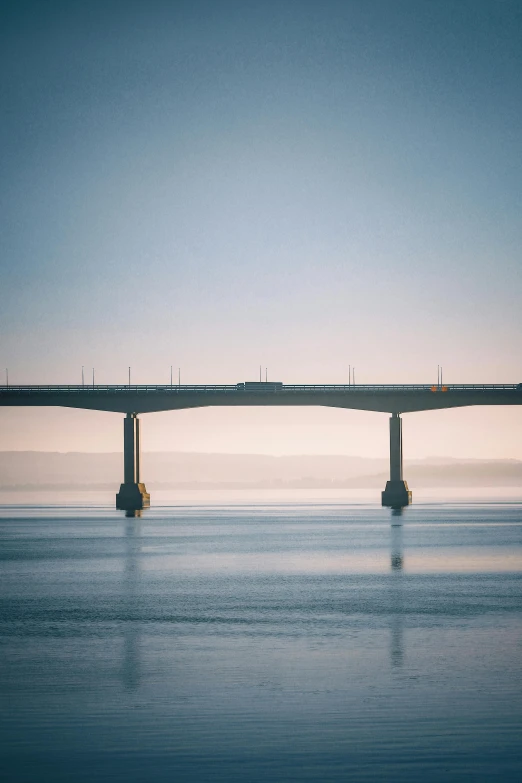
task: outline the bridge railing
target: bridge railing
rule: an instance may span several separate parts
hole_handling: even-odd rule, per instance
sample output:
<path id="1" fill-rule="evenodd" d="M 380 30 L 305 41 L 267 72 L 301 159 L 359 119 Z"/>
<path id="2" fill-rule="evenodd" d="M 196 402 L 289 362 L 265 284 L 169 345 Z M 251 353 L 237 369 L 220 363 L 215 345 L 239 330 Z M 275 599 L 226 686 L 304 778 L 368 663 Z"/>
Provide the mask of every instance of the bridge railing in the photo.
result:
<path id="1" fill-rule="evenodd" d="M 237 391 L 237 385 L 210 385 L 206 386 L 200 385 L 195 386 L 163 385 L 137 385 L 133 384 L 115 385 L 86 385 L 14 385 L 10 384 L 9 386 L 0 386 L 0 393 L 5 391 L 28 392 L 68 392 L 73 393 L 106 392 L 143 392 L 170 391 L 174 392 L 187 391 Z"/>
<path id="2" fill-rule="evenodd" d="M 98 393 L 154 393 L 158 392 L 183 393 L 189 392 L 196 393 L 221 392 L 242 394 L 283 394 L 287 392 L 348 392 L 352 393 L 369 392 L 445 391 L 459 391 L 522 390 L 522 384 L 446 384 L 442 386 L 434 384 L 411 384 L 407 385 L 373 384 L 362 385 L 318 384 L 285 385 L 275 390 L 269 383 L 266 392 L 263 388 L 247 389 L 237 385 L 159 385 L 155 384 L 139 385 L 132 384 L 112 385 L 86 385 L 8 385 L 0 386 L 0 394 L 7 392 L 28 393 L 69 393 L 73 394 Z"/>
<path id="3" fill-rule="evenodd" d="M 388 384 L 346 385 L 333 385 L 285 385 L 282 391 L 314 391 L 319 390 L 330 391 L 352 391 L 356 392 L 363 391 L 414 391 L 487 390 L 497 390 L 504 389 L 513 390 L 522 388 L 522 384 L 446 384 L 442 385 L 432 384 L 418 384 L 392 385 Z"/>

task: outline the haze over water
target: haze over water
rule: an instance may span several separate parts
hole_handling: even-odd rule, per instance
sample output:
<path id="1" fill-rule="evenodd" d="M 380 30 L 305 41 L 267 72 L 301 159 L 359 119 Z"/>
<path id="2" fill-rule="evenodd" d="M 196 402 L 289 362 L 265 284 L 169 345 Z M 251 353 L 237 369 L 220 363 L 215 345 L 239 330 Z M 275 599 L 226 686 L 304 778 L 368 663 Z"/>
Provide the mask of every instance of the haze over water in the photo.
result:
<path id="1" fill-rule="evenodd" d="M 522 773 L 522 616 L 520 604 L 522 569 L 522 499 L 511 494 L 494 500 L 424 499 L 397 516 L 352 492 L 292 493 L 186 493 L 131 519 L 101 501 L 77 502 L 55 496 L 53 505 L 4 493 L 0 513 L 1 628 L 3 779 L 16 783 L 38 781 L 344 781 L 348 780 L 433 781 L 520 780 Z"/>

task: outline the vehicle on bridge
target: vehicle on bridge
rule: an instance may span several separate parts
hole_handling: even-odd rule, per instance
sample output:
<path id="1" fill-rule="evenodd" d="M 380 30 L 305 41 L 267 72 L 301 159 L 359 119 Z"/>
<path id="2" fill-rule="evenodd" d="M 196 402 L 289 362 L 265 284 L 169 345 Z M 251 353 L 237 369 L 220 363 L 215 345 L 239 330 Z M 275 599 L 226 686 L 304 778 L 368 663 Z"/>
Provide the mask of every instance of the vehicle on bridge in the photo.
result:
<path id="1" fill-rule="evenodd" d="M 270 382 L 266 381 L 264 382 L 260 381 L 258 382 L 250 382 L 238 383 L 236 386 L 237 390 L 241 391 L 241 390 L 249 392 L 254 391 L 260 391 L 265 392 L 270 391 L 274 391 L 274 392 L 283 390 L 283 382 Z"/>

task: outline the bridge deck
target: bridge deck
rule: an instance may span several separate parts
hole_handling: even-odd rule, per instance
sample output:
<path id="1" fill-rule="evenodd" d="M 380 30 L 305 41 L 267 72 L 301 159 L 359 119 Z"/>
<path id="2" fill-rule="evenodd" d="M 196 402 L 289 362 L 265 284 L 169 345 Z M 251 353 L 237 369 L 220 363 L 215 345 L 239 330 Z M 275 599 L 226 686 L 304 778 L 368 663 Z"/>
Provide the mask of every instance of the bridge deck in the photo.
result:
<path id="1" fill-rule="evenodd" d="M 90 384 L 74 385 L 9 385 L 0 387 L 0 393 L 16 391 L 38 392 L 53 391 L 83 392 L 96 391 L 165 391 L 174 392 L 197 391 L 238 391 L 249 393 L 258 392 L 263 383 L 255 384 L 255 390 L 241 388 L 242 384 L 226 385 L 166 385 L 150 384 L 94 385 Z M 300 391 L 348 391 L 352 392 L 363 391 L 417 390 L 430 391 L 471 390 L 488 390 L 501 389 L 518 390 L 522 389 L 522 384 L 452 384 L 448 385 L 418 384 L 370 384 L 366 385 L 316 384 L 284 385 L 275 392 Z M 267 381 L 267 391 L 262 393 L 274 393 L 273 384 Z"/>
<path id="2" fill-rule="evenodd" d="M 256 384 L 254 389 L 245 388 L 243 384 L 231 385 L 44 385 L 7 386 L 0 387 L 0 406 L 58 406 L 128 413 L 141 413 L 211 406 L 324 406 L 397 413 L 474 405 L 522 405 L 522 384 L 454 384 L 441 386 L 425 384 L 395 385 L 384 384 L 364 385 L 314 384 L 276 385 L 268 383 L 265 390 L 262 384 Z"/>

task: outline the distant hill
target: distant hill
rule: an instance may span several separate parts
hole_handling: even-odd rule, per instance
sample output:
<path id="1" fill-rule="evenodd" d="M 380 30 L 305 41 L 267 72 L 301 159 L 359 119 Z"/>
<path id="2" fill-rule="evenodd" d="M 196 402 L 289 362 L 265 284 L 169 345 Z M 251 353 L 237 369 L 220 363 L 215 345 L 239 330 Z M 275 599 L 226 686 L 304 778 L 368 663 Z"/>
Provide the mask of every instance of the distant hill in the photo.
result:
<path id="1" fill-rule="evenodd" d="M 278 488 L 382 488 L 388 477 L 388 461 L 384 459 L 370 459 L 349 456 L 321 455 L 272 456 L 249 454 L 224 454 L 165 452 L 143 453 L 142 462 L 142 476 L 149 488 Z M 0 453 L 0 489 L 113 489 L 123 480 L 123 458 L 121 453 L 101 453 L 12 451 Z M 405 462 L 405 477 L 415 488 L 445 486 L 522 486 L 522 460 L 466 460 L 434 458 Z"/>

